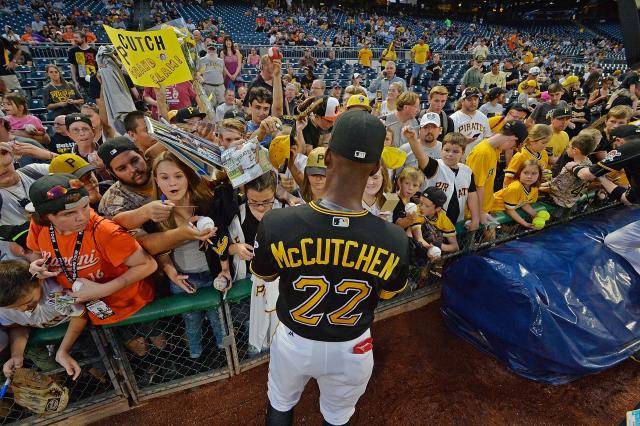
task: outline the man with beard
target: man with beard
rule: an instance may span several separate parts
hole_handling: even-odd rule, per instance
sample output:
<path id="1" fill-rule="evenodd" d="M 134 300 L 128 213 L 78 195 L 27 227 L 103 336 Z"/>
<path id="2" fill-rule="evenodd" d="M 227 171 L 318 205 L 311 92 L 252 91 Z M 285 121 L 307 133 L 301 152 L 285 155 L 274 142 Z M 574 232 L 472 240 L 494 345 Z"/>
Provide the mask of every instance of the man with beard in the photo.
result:
<path id="1" fill-rule="evenodd" d="M 420 128 L 418 134 L 418 138 L 422 151 L 429 157 L 436 159 L 440 159 L 442 144 L 438 139 L 442 130 L 440 119 L 440 115 L 433 112 L 427 112 L 422 117 L 420 121 Z M 405 143 L 399 148 L 408 154 L 405 162 L 401 169 L 396 170 L 396 177 L 406 167 L 418 167 L 418 161 L 409 143 Z"/>
<path id="2" fill-rule="evenodd" d="M 478 111 L 478 107 L 480 96 L 480 91 L 474 87 L 470 87 L 464 90 L 460 101 L 461 108 L 450 116 L 454 124 L 454 131 L 462 134 L 468 139 L 468 144 L 465 150 L 465 154 L 463 158 L 466 158 L 474 147 L 481 141 L 490 137 L 492 134 L 487 117 L 482 112 Z"/>
<path id="3" fill-rule="evenodd" d="M 116 181 L 103 196 L 98 209 L 101 216 L 112 220 L 126 229 L 140 229 L 147 221 L 160 222 L 168 219 L 174 207 L 172 203 L 152 199 L 152 193 L 153 183 L 151 179 L 151 167 L 146 163 L 142 154 L 133 142 L 128 137 L 117 137 L 107 141 L 99 148 L 98 153 L 106 168 Z M 184 225 L 168 231 L 149 234 L 140 231 L 136 236 L 141 245 L 153 255 L 165 252 L 187 241 L 196 239 L 203 240 L 209 239 L 215 235 L 215 231 L 199 231 L 194 227 Z"/>

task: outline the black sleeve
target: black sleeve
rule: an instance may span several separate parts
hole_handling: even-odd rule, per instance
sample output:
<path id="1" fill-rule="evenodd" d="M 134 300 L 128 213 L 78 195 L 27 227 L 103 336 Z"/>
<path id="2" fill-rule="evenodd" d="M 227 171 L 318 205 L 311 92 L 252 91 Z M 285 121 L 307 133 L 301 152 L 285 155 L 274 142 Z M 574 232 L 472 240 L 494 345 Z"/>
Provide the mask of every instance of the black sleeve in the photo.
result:
<path id="1" fill-rule="evenodd" d="M 396 205 L 393 211 L 392 218 L 393 223 L 396 223 L 398 219 L 406 217 L 406 214 L 404 209 L 405 207 L 404 203 L 400 200 Z"/>
<path id="2" fill-rule="evenodd" d="M 77 63 L 75 57 L 75 52 L 74 48 L 70 48 L 68 52 L 68 59 L 69 63 L 77 66 Z"/>
<path id="3" fill-rule="evenodd" d="M 251 82 L 250 82 L 247 88 L 247 93 L 244 99 L 243 104 L 244 107 L 248 107 L 249 105 L 249 95 L 251 91 L 251 90 L 255 85 L 255 80 Z M 284 89 L 283 92 L 284 94 Z"/>
<path id="4" fill-rule="evenodd" d="M 51 98 L 51 89 L 52 89 L 51 85 L 46 85 L 42 90 L 43 105 L 44 104 L 46 108 L 49 104 L 54 103 Z"/>
<path id="5" fill-rule="evenodd" d="M 101 84 L 95 75 L 92 75 L 90 78 L 89 87 L 88 92 L 89 90 L 89 94 L 92 98 L 96 99 L 100 98 L 101 88 Z"/>
<path id="6" fill-rule="evenodd" d="M 551 170 L 552 170 L 552 176 L 555 177 L 560 174 L 560 173 L 564 167 L 570 160 L 569 156 L 567 154 L 565 150 L 558 158 L 556 162 L 553 166 Z"/>
<path id="7" fill-rule="evenodd" d="M 471 182 L 469 186 L 468 191 L 469 193 L 476 192 L 477 192 L 475 181 L 473 174 L 472 172 L 471 178 Z"/>
<path id="8" fill-rule="evenodd" d="M 582 125 L 586 126 L 585 127 L 589 125 L 590 124 L 592 119 L 591 114 L 591 109 L 587 107 L 585 107 L 584 110 L 585 113 L 584 118 L 588 121 Z"/>
<path id="9" fill-rule="evenodd" d="M 409 248 L 409 238 L 403 235 L 400 240 L 400 245 L 398 252 L 400 258 L 398 264 L 389 278 L 383 285 L 382 290 L 380 293 L 380 298 L 384 299 L 388 299 L 400 292 L 406 287 L 408 281 L 410 260 L 411 258 Z"/>
<path id="10" fill-rule="evenodd" d="M 253 252 L 254 256 L 250 264 L 250 269 L 251 273 L 266 281 L 270 281 L 276 278 L 279 274 L 279 269 L 270 249 L 270 243 L 267 228 L 268 215 L 259 224 L 255 239 Z"/>
<path id="11" fill-rule="evenodd" d="M 439 163 L 434 159 L 430 157 L 428 157 L 428 162 L 426 166 L 422 170 L 424 174 L 428 179 L 433 177 L 436 173 L 438 169 L 439 165 Z"/>
<path id="12" fill-rule="evenodd" d="M 603 160 L 592 166 L 590 168 L 591 173 L 596 176 L 602 176 L 612 171 L 619 171 L 626 165 L 632 162 L 640 161 L 640 142 L 631 142 L 625 144 L 618 148 L 608 152 L 606 156 Z"/>

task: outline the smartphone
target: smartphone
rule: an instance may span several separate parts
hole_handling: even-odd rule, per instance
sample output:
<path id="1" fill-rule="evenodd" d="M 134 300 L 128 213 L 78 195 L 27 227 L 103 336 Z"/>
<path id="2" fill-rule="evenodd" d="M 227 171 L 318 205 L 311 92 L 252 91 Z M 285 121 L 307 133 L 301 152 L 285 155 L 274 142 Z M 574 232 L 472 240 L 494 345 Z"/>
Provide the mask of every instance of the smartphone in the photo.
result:
<path id="1" fill-rule="evenodd" d="M 184 280 L 185 283 L 188 290 L 192 292 L 196 292 L 196 289 L 188 280 Z"/>
<path id="2" fill-rule="evenodd" d="M 379 90 L 377 90 L 376 93 L 376 100 L 377 102 L 381 102 L 382 100 L 382 92 Z"/>

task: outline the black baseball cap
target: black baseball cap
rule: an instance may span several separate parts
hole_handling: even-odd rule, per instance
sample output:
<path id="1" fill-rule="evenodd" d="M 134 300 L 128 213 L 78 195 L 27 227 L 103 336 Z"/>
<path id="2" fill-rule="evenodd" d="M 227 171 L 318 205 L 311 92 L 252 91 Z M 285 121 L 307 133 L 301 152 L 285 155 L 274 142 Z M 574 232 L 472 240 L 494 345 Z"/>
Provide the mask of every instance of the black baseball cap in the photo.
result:
<path id="1" fill-rule="evenodd" d="M 507 91 L 503 89 L 498 87 L 495 87 L 491 89 L 488 94 L 488 99 L 491 100 L 498 98 L 501 94 L 505 94 L 506 92 Z"/>
<path id="2" fill-rule="evenodd" d="M 613 129 L 609 132 L 610 136 L 620 138 L 625 138 L 633 136 L 640 137 L 640 127 L 630 124 L 625 125 L 621 125 Z"/>
<path id="3" fill-rule="evenodd" d="M 420 195 L 428 199 L 433 202 L 436 207 L 442 208 L 447 201 L 447 197 L 445 192 L 441 189 L 436 187 L 427 187 Z"/>
<path id="4" fill-rule="evenodd" d="M 241 121 L 246 124 L 246 117 L 245 113 L 235 108 L 234 108 L 225 112 L 223 119 L 236 119 Z"/>
<path id="5" fill-rule="evenodd" d="M 187 119 L 196 117 L 205 118 L 207 113 L 200 112 L 197 108 L 189 107 L 178 110 L 175 117 L 176 123 L 185 123 Z"/>
<path id="6" fill-rule="evenodd" d="M 554 118 L 572 117 L 572 112 L 570 108 L 566 107 L 558 107 L 560 108 L 555 108 L 552 112 L 551 117 Z"/>
<path id="7" fill-rule="evenodd" d="M 528 136 L 528 131 L 526 126 L 523 121 L 517 120 L 512 120 L 514 121 L 509 121 L 505 123 L 502 129 L 501 133 L 508 136 L 516 136 L 518 140 L 518 144 L 522 144 Z"/>
<path id="8" fill-rule="evenodd" d="M 76 122 L 83 122 L 87 124 L 91 127 L 93 127 L 93 126 L 90 119 L 87 115 L 79 113 L 72 113 L 65 116 L 65 125 L 68 130 L 70 126 L 70 125 Z"/>
<path id="9" fill-rule="evenodd" d="M 206 45 L 207 49 L 217 49 L 216 44 L 212 42 L 210 42 Z"/>
<path id="10" fill-rule="evenodd" d="M 133 151 L 140 152 L 136 145 L 127 137 L 122 136 L 111 139 L 109 139 L 98 148 L 98 155 L 103 162 L 108 169 L 112 160 L 120 154 L 127 151 Z"/>
<path id="11" fill-rule="evenodd" d="M 30 225 L 30 221 L 25 221 L 24 223 L 17 225 L 0 225 L 0 241 L 14 242 L 18 244 L 22 247 L 26 249 L 28 248 L 26 242 Z"/>
<path id="12" fill-rule="evenodd" d="M 481 97 L 481 94 L 478 88 L 472 87 L 468 87 L 463 91 L 461 95 L 461 99 L 466 99 L 474 96 Z"/>
<path id="13" fill-rule="evenodd" d="M 329 144 L 329 149 L 334 152 L 345 158 L 355 162 L 372 164 L 379 161 L 384 147 L 384 142 L 386 135 L 385 127 L 379 119 L 368 112 L 360 109 L 351 109 L 339 115 L 334 125 Z"/>
<path id="14" fill-rule="evenodd" d="M 64 210 L 68 210 L 76 207 L 89 200 L 89 193 L 77 177 L 71 174 L 63 173 L 55 173 L 41 177 L 32 184 L 29 190 L 29 196 L 31 203 L 24 208 L 28 211 L 35 212 L 41 215 L 48 214 L 54 214 Z"/>
<path id="15" fill-rule="evenodd" d="M 528 108 L 521 103 L 517 102 L 513 102 L 507 109 L 508 110 L 514 110 L 528 113 L 530 112 Z"/>

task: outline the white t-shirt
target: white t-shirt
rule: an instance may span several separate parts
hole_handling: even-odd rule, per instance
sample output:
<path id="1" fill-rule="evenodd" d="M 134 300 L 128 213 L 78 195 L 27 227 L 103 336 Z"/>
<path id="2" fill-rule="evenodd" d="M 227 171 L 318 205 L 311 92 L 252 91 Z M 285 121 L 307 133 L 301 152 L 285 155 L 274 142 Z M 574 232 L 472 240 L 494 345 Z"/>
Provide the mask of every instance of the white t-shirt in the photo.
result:
<path id="1" fill-rule="evenodd" d="M 458 110 L 450 116 L 454 124 L 454 131 L 462 134 L 467 137 L 472 137 L 475 139 L 466 146 L 465 153 L 463 159 L 465 159 L 474 147 L 481 141 L 493 135 L 490 129 L 488 118 L 481 111 L 475 111 L 472 116 L 465 114 L 462 110 Z"/>
<path id="2" fill-rule="evenodd" d="M 69 321 L 70 317 L 83 315 L 84 310 L 84 306 L 79 304 L 57 303 L 52 294 L 67 292 L 54 279 L 46 279 L 43 283 L 42 297 L 39 303 L 30 314 L 12 309 L 4 308 L 0 308 L 0 322 L 1 326 L 20 325 L 39 328 L 46 328 L 53 327 L 62 323 Z"/>
<path id="3" fill-rule="evenodd" d="M 33 182 L 39 178 L 48 174 L 48 164 L 31 164 L 17 170 L 20 180 L 16 185 L 4 188 L 0 188 L 0 197 L 2 197 L 2 207 L 0 210 L 0 225 L 16 225 L 21 224 L 28 220 L 27 213 L 24 208 L 27 204 L 23 201 L 28 199 L 29 189 Z"/>

